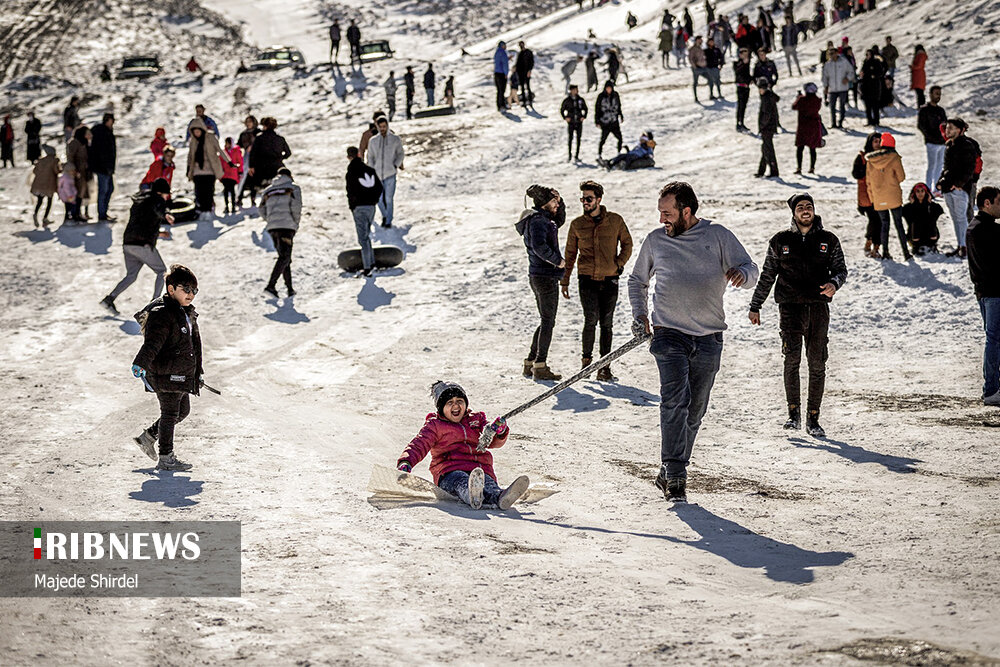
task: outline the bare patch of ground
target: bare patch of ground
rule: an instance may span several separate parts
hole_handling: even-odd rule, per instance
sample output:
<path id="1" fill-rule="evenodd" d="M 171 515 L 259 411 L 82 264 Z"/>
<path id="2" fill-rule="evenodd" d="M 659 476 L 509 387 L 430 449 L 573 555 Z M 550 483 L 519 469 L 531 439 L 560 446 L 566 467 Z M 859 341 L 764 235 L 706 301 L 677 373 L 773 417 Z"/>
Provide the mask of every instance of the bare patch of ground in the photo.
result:
<path id="1" fill-rule="evenodd" d="M 918 667 L 949 667 L 958 665 L 979 666 L 989 666 L 1000 665 L 1000 660 L 967 651 L 962 651 L 939 646 L 923 640 L 887 637 L 861 639 L 831 651 L 849 656 L 862 661 L 894 665 L 906 665 Z"/>

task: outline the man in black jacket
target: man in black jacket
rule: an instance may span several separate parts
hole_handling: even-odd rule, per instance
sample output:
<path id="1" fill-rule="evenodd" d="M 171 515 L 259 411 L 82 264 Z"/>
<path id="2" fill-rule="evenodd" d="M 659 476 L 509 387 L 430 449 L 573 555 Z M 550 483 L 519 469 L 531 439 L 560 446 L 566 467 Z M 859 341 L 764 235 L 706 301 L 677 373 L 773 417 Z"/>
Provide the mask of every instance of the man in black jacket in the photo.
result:
<path id="1" fill-rule="evenodd" d="M 360 63 L 360 45 L 361 35 L 360 30 L 356 24 L 355 20 L 351 18 L 350 24 L 346 32 L 347 39 L 350 45 L 351 53 L 351 58 L 352 64 L 357 59 Z"/>
<path id="2" fill-rule="evenodd" d="M 525 46 L 524 41 L 519 41 L 518 45 L 519 51 L 516 58 L 515 65 L 515 70 L 517 74 L 520 88 L 520 92 L 522 104 L 526 108 L 533 103 L 533 94 L 531 90 L 530 83 L 531 73 L 534 67 L 534 59 L 533 52 Z"/>
<path id="3" fill-rule="evenodd" d="M 96 174 L 98 187 L 97 208 L 99 222 L 115 222 L 108 214 L 108 207 L 114 188 L 113 176 L 116 164 L 116 139 L 113 131 L 114 115 L 106 112 L 101 123 L 93 126 L 91 130 L 92 138 L 88 153 L 88 164 L 90 171 Z"/>
<path id="4" fill-rule="evenodd" d="M 579 160 L 579 153 L 583 123 L 588 114 L 588 108 L 585 101 L 579 94 L 577 85 L 570 85 L 569 94 L 562 103 L 560 113 L 567 123 L 568 131 L 568 161 Z M 576 143 L 575 154 L 573 147 L 573 139 L 576 134 Z"/>
<path id="5" fill-rule="evenodd" d="M 757 82 L 761 102 L 758 120 L 758 127 L 762 141 L 762 155 L 756 177 L 760 178 L 765 176 L 765 170 L 770 169 L 769 178 L 779 178 L 779 173 L 773 141 L 779 125 L 778 107 L 777 103 L 780 98 L 771 89 L 767 78 L 761 77 Z"/>
<path id="6" fill-rule="evenodd" d="M 945 124 L 947 119 L 946 112 L 940 105 L 942 87 L 934 85 L 929 89 L 929 102 L 919 108 L 917 125 L 924 139 L 927 155 L 927 168 L 925 185 L 930 189 L 934 190 L 943 168 L 943 161 L 945 150 L 945 138 L 940 127 Z"/>
<path id="7" fill-rule="evenodd" d="M 956 254 L 961 258 L 966 258 L 966 232 L 972 217 L 972 201 L 974 197 L 974 181 L 976 177 L 976 166 L 981 153 L 978 143 L 965 135 L 969 125 L 960 118 L 952 118 L 945 123 L 945 134 L 947 139 L 942 172 L 937 184 L 937 189 L 943 193 L 947 209 L 953 221 L 957 244 L 956 250 L 952 254 Z"/>
<path id="8" fill-rule="evenodd" d="M 198 395 L 203 382 L 202 347 L 196 312 L 191 303 L 198 292 L 196 276 L 186 267 L 174 264 L 166 277 L 167 293 L 149 304 L 135 316 L 143 331 L 144 342 L 133 361 L 132 372 L 135 377 L 142 379 L 147 391 L 155 391 L 160 407 L 160 418 L 134 439 L 145 454 L 157 462 L 157 470 L 188 471 L 193 466 L 177 459 L 173 451 L 174 427 L 190 413 L 190 394 Z M 158 456 L 153 445 L 159 440 Z"/>
<path id="9" fill-rule="evenodd" d="M 404 76 L 404 81 L 406 93 L 406 119 L 412 119 L 412 108 L 415 91 L 415 77 L 412 66 L 407 66 L 405 75 Z"/>
<path id="10" fill-rule="evenodd" d="M 428 106 L 434 106 L 435 78 L 435 74 L 432 68 L 432 64 L 428 62 L 428 67 L 424 74 L 423 80 Z"/>
<path id="11" fill-rule="evenodd" d="M 741 47 L 738 52 L 738 60 L 734 61 L 733 66 L 737 91 L 737 110 L 736 127 L 737 131 L 750 131 L 745 124 L 745 115 L 752 86 L 754 82 L 750 61 L 750 54 L 749 49 Z"/>
<path id="12" fill-rule="evenodd" d="M 1000 406 L 1000 260 L 1000 227 L 997 223 L 997 218 L 1000 214 L 1000 189 L 989 185 L 981 189 L 977 197 L 978 212 L 967 233 L 969 270 L 983 319 L 986 336 L 983 365 L 984 382 L 983 391 L 983 401 L 985 405 Z"/>
<path id="13" fill-rule="evenodd" d="M 152 184 L 150 190 L 141 192 L 134 196 L 128 223 L 124 232 L 123 249 L 126 268 L 126 275 L 111 292 L 100 303 L 114 315 L 120 314 L 113 301 L 135 281 L 142 266 L 149 266 L 156 274 L 153 299 L 159 297 L 164 284 L 164 276 L 167 269 L 156 247 L 161 223 L 174 224 L 174 217 L 167 212 L 167 201 L 170 197 L 170 185 L 164 178 L 158 178 Z"/>
<path id="14" fill-rule="evenodd" d="M 803 339 L 805 343 L 809 377 L 807 408 L 807 433 L 822 438 L 825 434 L 818 420 L 825 382 L 829 318 L 829 302 L 847 279 L 847 269 L 839 238 L 823 228 L 820 217 L 815 215 L 813 198 L 807 193 L 792 195 L 788 202 L 793 214 L 792 228 L 778 233 L 770 240 L 764 265 L 749 307 L 749 321 L 756 326 L 760 324 L 760 308 L 775 285 L 775 300 L 779 305 L 780 332 L 784 357 L 784 381 L 789 417 L 783 428 L 799 429 L 801 425 L 799 372 Z"/>
<path id="15" fill-rule="evenodd" d="M 346 175 L 346 187 L 349 207 L 352 212 L 356 227 L 357 238 L 361 249 L 364 276 L 370 276 L 374 267 L 374 254 L 371 243 L 370 234 L 375 218 L 375 209 L 383 191 L 383 186 L 375 170 L 366 164 L 359 156 L 359 149 L 353 146 L 347 149 L 349 164 Z"/>

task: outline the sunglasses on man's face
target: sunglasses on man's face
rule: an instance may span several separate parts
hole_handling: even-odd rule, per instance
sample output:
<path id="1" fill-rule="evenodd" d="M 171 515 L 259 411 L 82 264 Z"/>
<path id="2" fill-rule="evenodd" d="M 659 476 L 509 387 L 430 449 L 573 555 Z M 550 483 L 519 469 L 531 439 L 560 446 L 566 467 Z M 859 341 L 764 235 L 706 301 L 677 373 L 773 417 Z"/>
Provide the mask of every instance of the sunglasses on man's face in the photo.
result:
<path id="1" fill-rule="evenodd" d="M 596 201 L 596 197 L 592 196 L 584 196 L 580 198 L 581 203 L 582 202 L 587 203 L 591 202 Z"/>
<path id="2" fill-rule="evenodd" d="M 179 285 L 177 288 L 192 296 L 196 296 L 198 292 L 198 288 L 188 285 Z"/>

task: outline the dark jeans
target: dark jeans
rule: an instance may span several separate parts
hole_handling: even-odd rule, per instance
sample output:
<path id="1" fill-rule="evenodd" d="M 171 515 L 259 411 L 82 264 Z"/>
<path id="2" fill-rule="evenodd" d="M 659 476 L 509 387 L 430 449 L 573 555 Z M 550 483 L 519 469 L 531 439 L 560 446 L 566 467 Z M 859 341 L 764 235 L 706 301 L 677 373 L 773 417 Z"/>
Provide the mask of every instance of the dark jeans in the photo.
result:
<path id="1" fill-rule="evenodd" d="M 214 201 L 215 175 L 193 175 L 196 209 L 201 212 L 211 211 L 214 207 Z"/>
<path id="2" fill-rule="evenodd" d="M 438 485 L 441 489 L 458 497 L 465 503 L 469 505 L 468 487 L 469 472 L 461 471 L 452 471 L 440 477 Z M 484 480 L 483 501 L 484 505 L 496 505 L 502 492 L 496 480 L 486 473 Z"/>
<path id="3" fill-rule="evenodd" d="M 737 86 L 737 127 L 745 127 L 745 116 L 750 94 L 750 88 L 747 86 Z"/>
<path id="4" fill-rule="evenodd" d="M 605 142 L 610 134 L 613 134 L 617 140 L 617 146 L 616 153 L 620 153 L 622 145 L 622 135 L 619 123 L 617 122 L 607 124 L 601 124 L 601 135 L 599 143 L 599 156 L 601 155 Z"/>
<path id="5" fill-rule="evenodd" d="M 496 89 L 496 102 L 498 111 L 506 108 L 506 93 L 507 77 L 502 73 L 498 72 L 494 72 L 494 81 Z"/>
<path id="6" fill-rule="evenodd" d="M 531 346 L 527 359 L 539 363 L 546 362 L 556 317 L 559 300 L 559 279 L 554 277 L 536 276 L 530 276 L 529 281 L 532 290 L 535 296 L 536 304 L 541 320 L 533 335 Z"/>
<path id="7" fill-rule="evenodd" d="M 867 125 L 878 126 L 880 121 L 880 100 L 872 100 L 868 98 L 862 98 L 865 106 Z"/>
<path id="8" fill-rule="evenodd" d="M 809 373 L 807 407 L 807 411 L 819 411 L 824 391 L 825 381 L 825 365 L 828 355 L 829 304 L 825 303 L 810 303 L 806 304 L 779 304 L 780 330 L 784 360 L 784 380 L 786 399 L 789 406 L 800 406 L 800 382 L 799 373 L 803 340 L 806 347 L 806 356 Z"/>
<path id="9" fill-rule="evenodd" d="M 533 102 L 533 94 L 530 85 L 530 77 L 526 75 L 522 77 L 519 74 L 521 102 L 526 107 Z"/>
<path id="10" fill-rule="evenodd" d="M 176 392 L 157 392 L 156 394 L 160 407 L 160 418 L 148 428 L 158 439 L 160 456 L 167 455 L 173 452 L 173 438 L 176 424 L 184 420 L 190 412 L 190 399 L 188 393 Z"/>
<path id="11" fill-rule="evenodd" d="M 53 199 L 52 195 L 45 196 L 41 195 L 36 195 L 36 204 L 34 212 L 36 218 L 43 202 L 43 198 L 45 201 L 45 209 L 43 219 L 48 219 L 50 212 Z"/>
<path id="12" fill-rule="evenodd" d="M 659 372 L 661 401 L 660 405 L 661 461 L 667 477 L 686 477 L 686 469 L 698 431 L 707 408 L 711 390 L 720 365 L 723 342 L 722 332 L 699 336 L 694 336 L 672 329 L 657 327 L 654 332 L 650 350 L 656 360 Z"/>
<path id="13" fill-rule="evenodd" d="M 881 242 L 883 253 L 888 253 L 888 244 L 890 225 L 890 214 L 891 214 L 901 245 L 904 257 L 909 256 L 910 252 L 906 240 L 906 235 L 902 220 L 902 208 L 898 207 L 890 210 L 877 211 L 881 221 Z"/>
<path id="14" fill-rule="evenodd" d="M 412 108 L 414 95 L 413 91 L 407 90 L 406 97 L 406 119 L 412 119 Z"/>
<path id="15" fill-rule="evenodd" d="M 980 310 L 984 321 L 984 328 L 986 336 L 984 351 L 983 368 L 984 381 L 983 390 L 983 399 L 1000 391 L 1000 298 L 994 297 L 985 297 L 979 299 Z"/>
<path id="16" fill-rule="evenodd" d="M 880 246 L 882 242 L 881 239 L 881 219 L 877 211 L 875 211 L 874 206 L 862 207 L 867 219 L 865 239 L 870 241 L 875 245 Z"/>
<path id="17" fill-rule="evenodd" d="M 279 276 L 283 276 L 286 287 L 290 290 L 292 289 L 292 282 L 290 266 L 292 261 L 293 242 L 295 231 L 290 229 L 278 229 L 270 231 L 270 233 L 273 243 L 277 251 L 278 256 L 276 260 L 267 286 L 274 289 Z"/>
<path id="18" fill-rule="evenodd" d="M 236 191 L 237 181 L 231 179 L 225 178 L 221 180 L 223 187 L 224 205 L 227 209 L 231 207 L 234 212 L 236 207 Z"/>
<path id="19" fill-rule="evenodd" d="M 798 170 L 801 171 L 802 167 L 802 161 L 803 159 L 805 146 L 797 146 L 797 162 Z M 814 170 L 815 166 L 817 153 L 815 147 L 809 147 L 810 159 L 810 171 Z"/>
<path id="20" fill-rule="evenodd" d="M 106 220 L 108 215 L 108 210 L 111 196 L 114 190 L 114 185 L 113 174 L 104 174 L 98 173 L 96 176 L 98 188 L 97 205 L 98 220 Z"/>
<path id="21" fill-rule="evenodd" d="M 613 339 L 613 319 L 619 291 L 619 278 L 609 277 L 602 280 L 595 280 L 586 276 L 579 276 L 579 290 L 581 303 L 584 313 L 584 325 L 582 337 L 582 357 L 593 357 L 596 328 L 600 323 L 600 339 L 599 350 L 602 357 L 610 352 Z"/>
<path id="22" fill-rule="evenodd" d="M 568 149 L 570 157 L 579 157 L 579 152 L 583 126 L 582 122 L 578 123 L 569 122 L 568 124 Z M 576 137 L 576 145 L 575 152 L 574 154 L 573 143 L 574 133 Z"/>
<path id="23" fill-rule="evenodd" d="M 846 112 L 846 108 L 849 90 L 840 92 L 833 92 L 829 93 L 829 102 L 831 113 L 831 123 L 832 127 L 842 127 Z M 838 122 L 837 109 L 838 105 L 840 110 Z"/>
<path id="24" fill-rule="evenodd" d="M 761 133 L 762 145 L 762 152 L 757 175 L 764 176 L 766 170 L 770 168 L 770 175 L 776 177 L 779 173 L 773 141 L 774 134 L 770 133 Z"/>
<path id="25" fill-rule="evenodd" d="M 924 89 L 913 89 L 916 95 L 917 103 L 918 108 L 925 104 L 925 93 Z"/>

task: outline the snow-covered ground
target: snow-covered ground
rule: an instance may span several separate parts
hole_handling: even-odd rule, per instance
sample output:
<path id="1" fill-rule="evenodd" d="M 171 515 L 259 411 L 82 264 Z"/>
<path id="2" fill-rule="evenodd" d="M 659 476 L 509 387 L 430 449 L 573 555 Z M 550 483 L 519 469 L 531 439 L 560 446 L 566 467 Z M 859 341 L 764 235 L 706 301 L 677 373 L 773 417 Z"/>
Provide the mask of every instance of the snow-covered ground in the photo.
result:
<path id="1" fill-rule="evenodd" d="M 202 395 L 177 433 L 177 452 L 196 466 L 190 473 L 155 475 L 130 438 L 155 417 L 155 406 L 127 371 L 140 339 L 129 314 L 146 304 L 153 280 L 147 272 L 117 301 L 124 317 L 108 318 L 96 304 L 120 278 L 122 225 L 33 230 L 22 169 L 0 171 L 0 281 L 0 519 L 233 519 L 243 524 L 243 598 L 0 600 L 0 659 L 4 664 L 385 663 L 728 664 L 851 664 L 867 654 L 898 662 L 928 641 L 943 646 L 934 664 L 959 664 L 967 651 L 1000 658 L 998 414 L 980 406 L 981 323 L 964 262 L 939 256 L 908 263 L 881 263 L 862 257 L 864 220 L 856 213 L 851 164 L 864 139 L 863 115 L 852 113 L 846 131 L 831 131 L 814 176 L 794 177 L 793 133 L 778 135 L 782 181 L 754 180 L 760 143 L 734 131 L 731 70 L 724 71 L 726 101 L 695 105 L 688 70 L 661 70 L 654 40 L 663 4 L 649 0 L 507 18 L 502 3 L 287 0 L 280 4 L 223 0 L 147 4 L 115 0 L 116 13 L 91 16 L 73 63 L 58 49 L 18 49 L 6 66 L 0 112 L 36 109 L 54 146 L 69 95 L 82 93 L 87 123 L 114 106 L 120 158 L 112 213 L 124 219 L 130 194 L 149 163 L 148 142 L 158 124 L 177 142 L 198 101 L 234 137 L 245 112 L 277 116 L 294 153 L 289 163 L 306 201 L 293 265 L 299 296 L 274 303 L 260 295 L 275 256 L 259 219 L 247 213 L 178 227 L 160 252 L 197 272 L 207 377 L 225 396 Z M 502 484 L 521 473 L 560 492 L 505 514 L 444 503 L 416 503 L 381 511 L 367 501 L 372 465 L 391 465 L 432 408 L 426 388 L 440 377 L 461 382 L 476 408 L 497 415 L 544 390 L 519 375 L 535 319 L 522 242 L 512 228 L 529 184 L 557 186 L 575 210 L 576 184 L 588 177 L 606 185 L 605 205 L 624 216 L 637 244 L 657 225 L 656 192 L 667 180 L 688 180 L 702 197 L 704 215 L 730 226 L 760 262 L 769 237 L 789 223 L 785 199 L 808 189 L 826 226 L 843 240 L 851 274 L 833 305 L 823 441 L 785 433 L 776 307 L 769 301 L 758 329 L 746 322 L 749 292 L 732 290 L 725 296 L 729 323 L 722 366 L 691 464 L 691 506 L 671 511 L 651 483 L 659 453 L 657 374 L 651 355 L 640 349 L 614 365 L 618 384 L 581 383 L 512 421 L 512 439 L 495 457 Z M 983 184 L 998 181 L 997 3 L 881 2 L 878 11 L 830 28 L 800 47 L 806 76 L 790 79 L 779 52 L 782 124 L 794 131 L 793 100 L 826 40 L 848 35 L 859 50 L 892 34 L 906 64 L 917 40 L 927 46 L 929 82 L 945 85 L 943 105 L 967 118 L 984 150 Z M 356 240 L 343 189 L 344 153 L 385 98 L 377 83 L 411 63 L 419 77 L 430 60 L 441 77 L 456 74 L 459 114 L 394 124 L 409 152 L 396 195 L 398 229 L 377 234 L 408 252 L 401 267 L 365 281 L 341 274 L 333 260 Z M 624 50 L 630 82 L 621 84 L 626 144 L 651 128 L 659 140 L 655 170 L 604 173 L 593 164 L 598 132 L 586 125 L 582 165 L 566 164 L 560 65 L 585 47 L 588 29 Z M 490 56 L 499 36 L 528 41 L 538 59 L 536 112 L 494 112 Z M 324 65 L 327 19 L 361 15 L 365 34 L 391 40 L 398 57 L 358 71 Z M 171 70 L 146 82 L 93 83 L 95 68 L 145 42 L 141 30 L 167 39 L 160 51 Z M 272 42 L 293 43 L 307 53 L 308 70 L 231 76 L 239 59 Z M 549 363 L 564 374 L 577 366 L 582 313 L 575 298 L 561 302 Z M 910 108 L 887 117 L 912 185 L 925 171 L 924 151 Z M 2 25 L 23 25 L 58 12 L 58 3 L 17 1 Z M 629 310 L 623 290 L 617 313 L 617 345 L 628 339 Z M 192 51 L 207 64 L 204 77 L 177 73 Z M 455 27 L 471 10 L 493 33 Z M 945 246 L 955 241 L 946 215 L 940 225 Z M 731 16 L 751 3 L 719 2 Z M 642 21 L 631 33 L 624 25 L 627 10 Z"/>

